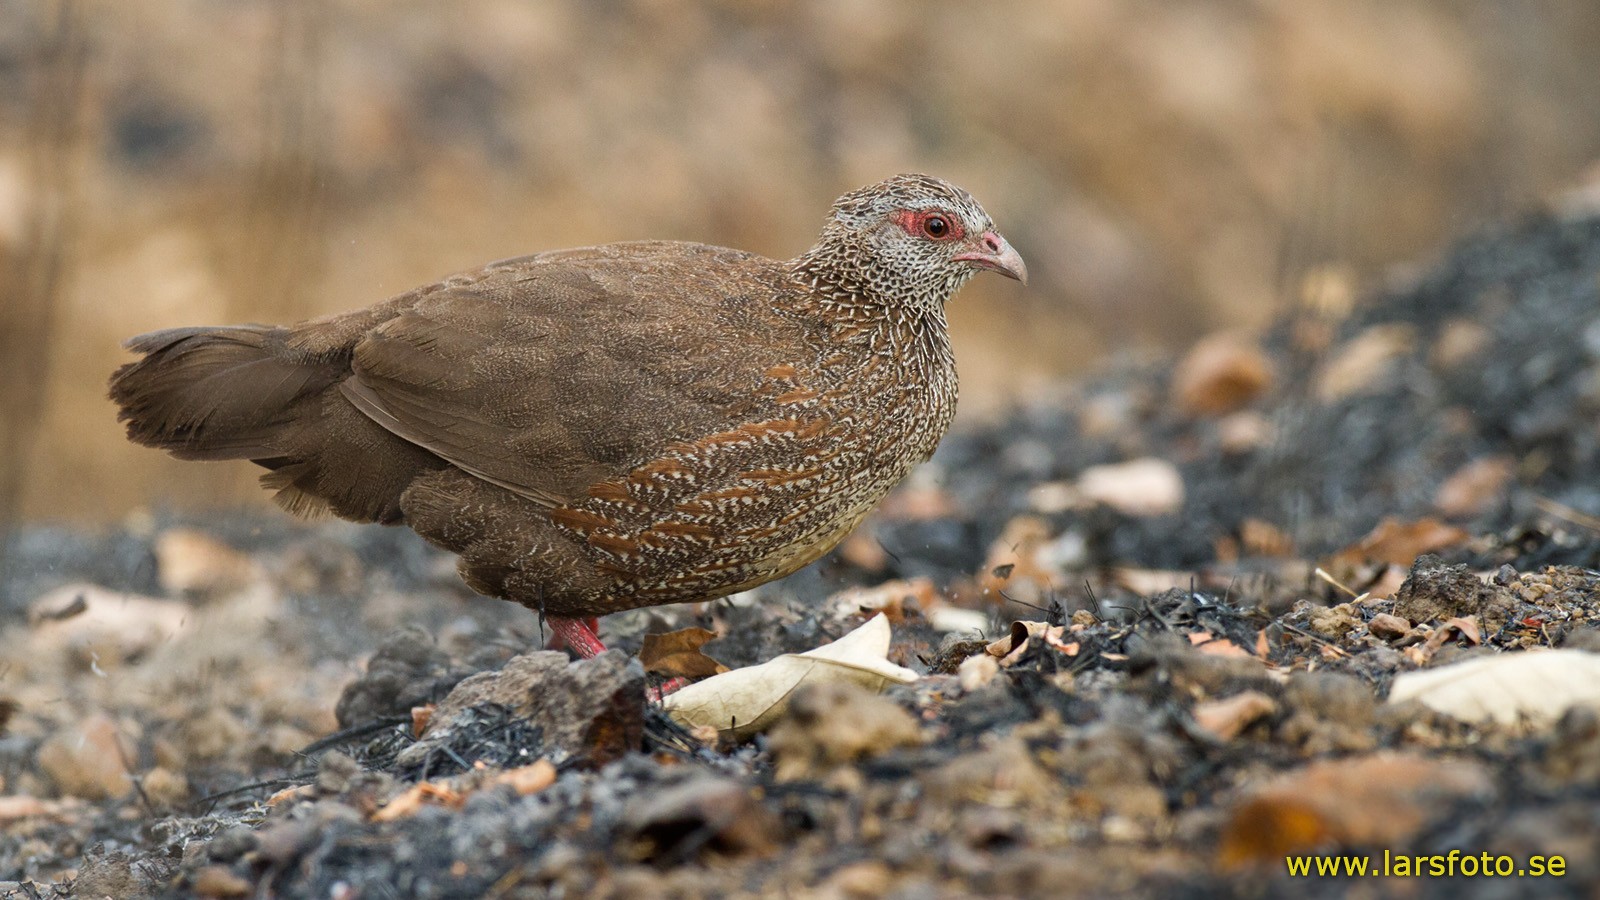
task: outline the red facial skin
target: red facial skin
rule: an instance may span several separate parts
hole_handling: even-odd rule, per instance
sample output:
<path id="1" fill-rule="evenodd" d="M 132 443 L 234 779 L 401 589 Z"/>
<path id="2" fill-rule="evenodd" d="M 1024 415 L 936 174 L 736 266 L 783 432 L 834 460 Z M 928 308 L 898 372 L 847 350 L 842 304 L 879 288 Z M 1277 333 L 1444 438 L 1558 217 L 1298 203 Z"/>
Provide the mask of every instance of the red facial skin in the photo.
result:
<path id="1" fill-rule="evenodd" d="M 910 235 L 940 242 L 958 241 L 966 235 L 961 220 L 953 214 L 936 209 L 925 210 L 898 210 L 893 220 Z M 948 229 L 939 237 L 929 233 L 927 229 L 928 221 L 933 218 L 943 219 Z"/>

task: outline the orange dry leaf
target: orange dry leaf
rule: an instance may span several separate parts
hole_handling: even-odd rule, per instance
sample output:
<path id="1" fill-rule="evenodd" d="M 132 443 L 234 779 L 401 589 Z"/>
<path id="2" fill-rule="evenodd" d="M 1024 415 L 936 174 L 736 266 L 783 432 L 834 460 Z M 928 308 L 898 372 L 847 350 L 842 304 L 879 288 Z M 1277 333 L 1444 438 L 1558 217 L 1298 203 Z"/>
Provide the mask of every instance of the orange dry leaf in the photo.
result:
<path id="1" fill-rule="evenodd" d="M 268 797 L 265 802 L 268 807 L 276 807 L 285 802 L 301 799 L 309 799 L 315 795 L 315 786 L 307 784 L 282 789 Z"/>
<path id="2" fill-rule="evenodd" d="M 1213 655 L 1235 657 L 1248 657 L 1252 655 L 1229 639 L 1204 632 L 1195 632 L 1188 635 L 1191 644 L 1202 653 Z"/>
<path id="3" fill-rule="evenodd" d="M 1343 847 L 1402 846 L 1453 800 L 1488 794 L 1491 790 L 1488 773 L 1479 763 L 1446 759 L 1432 759 L 1411 753 L 1383 751 L 1349 759 L 1318 762 L 1276 778 L 1253 791 L 1233 807 L 1223 831 L 1220 850 L 1221 862 L 1229 867 L 1253 863 L 1282 866 L 1284 855 Z"/>
<path id="4" fill-rule="evenodd" d="M 492 784 L 499 785 L 510 785 L 517 794 L 525 796 L 541 791 L 553 784 L 557 777 L 557 771 L 554 765 L 546 759 L 540 759 L 534 763 L 505 771 L 499 774 L 493 779 Z"/>
<path id="5" fill-rule="evenodd" d="M 461 807 L 465 802 L 467 795 L 446 784 L 439 782 L 423 782 L 413 786 L 393 799 L 373 816 L 373 820 L 382 822 L 398 820 L 412 815 L 425 805 L 432 804 L 456 808 Z"/>
<path id="6" fill-rule="evenodd" d="M 414 737 L 421 738 L 426 732 L 436 707 L 432 703 L 414 707 L 410 711 L 412 722 L 412 733 Z"/>
<path id="7" fill-rule="evenodd" d="M 672 632 L 646 635 L 639 654 L 640 661 L 648 672 L 690 678 L 702 678 L 728 671 L 727 667 L 703 653 L 700 648 L 718 636 L 716 632 L 703 628 L 691 627 Z"/>
<path id="8" fill-rule="evenodd" d="M 1255 341 L 1244 335 L 1224 332 L 1213 334 L 1201 339 L 1187 352 L 1174 371 L 1172 386 L 1175 401 L 1185 414 L 1196 416 L 1215 416 L 1235 411 L 1249 404 L 1271 386 L 1274 370 L 1271 360 Z"/>

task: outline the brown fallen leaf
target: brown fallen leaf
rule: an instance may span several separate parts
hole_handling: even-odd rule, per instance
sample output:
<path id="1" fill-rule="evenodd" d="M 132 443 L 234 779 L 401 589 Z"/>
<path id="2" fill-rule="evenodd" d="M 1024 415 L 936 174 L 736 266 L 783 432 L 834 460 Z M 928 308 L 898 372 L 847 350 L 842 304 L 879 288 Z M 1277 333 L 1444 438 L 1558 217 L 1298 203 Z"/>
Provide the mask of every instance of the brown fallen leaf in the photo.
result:
<path id="1" fill-rule="evenodd" d="M 700 647 L 719 636 L 715 631 L 697 627 L 690 627 L 671 632 L 646 635 L 638 657 L 647 672 L 689 678 L 703 678 L 729 671 L 727 667 L 702 652 Z"/>
<path id="2" fill-rule="evenodd" d="M 1481 628 L 1476 615 L 1460 617 L 1454 617 L 1446 621 L 1443 625 L 1453 628 L 1470 644 L 1477 645 L 1482 644 Z"/>
<path id="3" fill-rule="evenodd" d="M 1404 522 L 1392 517 L 1384 519 L 1370 532 L 1355 544 L 1335 554 L 1333 563 L 1352 566 L 1367 562 L 1382 562 L 1409 568 L 1418 556 L 1458 544 L 1469 537 L 1466 531 L 1431 517 Z"/>
<path id="4" fill-rule="evenodd" d="M 1282 867 L 1284 855 L 1342 847 L 1402 846 L 1425 825 L 1452 806 L 1451 801 L 1467 797 L 1486 796 L 1492 792 L 1492 778 L 1481 764 L 1464 760 L 1429 758 L 1413 753 L 1382 751 L 1354 758 L 1316 762 L 1273 779 L 1246 794 L 1234 804 L 1222 833 L 1219 861 L 1230 867 L 1252 864 Z"/>
<path id="5" fill-rule="evenodd" d="M 1272 361 L 1256 342 L 1247 336 L 1229 331 L 1205 336 L 1187 352 L 1174 369 L 1172 389 L 1176 405 L 1188 416 L 1217 416 L 1236 411 L 1249 404 L 1270 387 L 1275 376 Z"/>
<path id="6" fill-rule="evenodd" d="M 1204 632 L 1193 632 L 1188 635 L 1191 645 L 1200 652 L 1211 655 L 1234 657 L 1253 657 L 1250 653 L 1229 639 Z"/>
<path id="7" fill-rule="evenodd" d="M 1391 371 L 1395 361 L 1409 351 L 1415 341 L 1415 329 L 1408 324 L 1382 324 L 1372 326 L 1333 351 L 1316 375 L 1316 394 L 1322 402 L 1331 403 L 1378 386 Z"/>
<path id="8" fill-rule="evenodd" d="M 1271 697 L 1258 691 L 1247 690 L 1225 698 L 1203 702 L 1194 706 L 1193 717 L 1197 726 L 1224 741 L 1231 741 L 1253 723 L 1277 710 L 1277 704 Z"/>
<path id="9" fill-rule="evenodd" d="M 902 580 L 893 580 L 871 587 L 852 587 L 839 592 L 829 598 L 829 605 L 848 614 L 884 613 L 893 625 L 905 622 L 908 604 L 923 613 L 942 602 L 931 579 L 924 577 Z"/>
<path id="10" fill-rule="evenodd" d="M 1486 511 L 1496 501 L 1501 498 L 1514 472 L 1514 461 L 1509 456 L 1492 456 L 1474 460 L 1464 465 L 1445 480 L 1435 494 L 1434 505 L 1443 515 L 1454 518 L 1468 518 Z"/>
<path id="11" fill-rule="evenodd" d="M 436 708 L 436 704 L 429 703 L 411 708 L 410 713 L 412 721 L 412 737 L 421 738 L 426 732 Z"/>
<path id="12" fill-rule="evenodd" d="M 1289 557 L 1294 555 L 1295 549 L 1293 540 L 1284 532 L 1272 523 L 1256 518 L 1245 518 L 1240 527 L 1240 546 L 1247 555 L 1259 557 Z"/>

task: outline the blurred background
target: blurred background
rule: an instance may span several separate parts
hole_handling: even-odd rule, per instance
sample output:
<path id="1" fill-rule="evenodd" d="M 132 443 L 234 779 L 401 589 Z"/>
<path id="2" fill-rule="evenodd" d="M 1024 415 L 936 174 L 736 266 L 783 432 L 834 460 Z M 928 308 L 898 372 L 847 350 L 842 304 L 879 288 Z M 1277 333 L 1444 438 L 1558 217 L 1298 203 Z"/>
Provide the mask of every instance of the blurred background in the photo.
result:
<path id="1" fill-rule="evenodd" d="M 269 505 L 247 464 L 196 466 L 126 444 L 103 389 L 128 335 L 181 324 L 292 320 L 357 307 L 489 260 L 545 249 L 644 237 L 719 242 L 787 259 L 805 249 L 837 194 L 900 171 L 932 171 L 971 189 L 1026 258 L 1035 281 L 1025 290 L 997 278 L 975 280 L 951 308 L 968 422 L 1116 352 L 1174 353 L 1211 329 L 1252 326 L 1328 292 L 1356 296 L 1457 234 L 1596 180 L 1600 150 L 1600 5 L 1591 1 L 1323 0 L 795 0 L 387 3 L 376 0 L 0 0 L 0 521 L 114 521 L 141 507 Z"/>

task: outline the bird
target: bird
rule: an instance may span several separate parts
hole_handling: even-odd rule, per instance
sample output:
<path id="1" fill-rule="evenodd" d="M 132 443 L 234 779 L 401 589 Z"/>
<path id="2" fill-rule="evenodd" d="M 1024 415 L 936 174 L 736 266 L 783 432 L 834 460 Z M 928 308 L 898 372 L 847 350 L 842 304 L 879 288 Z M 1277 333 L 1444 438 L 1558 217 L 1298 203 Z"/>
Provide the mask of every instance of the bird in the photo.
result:
<path id="1" fill-rule="evenodd" d="M 833 204 L 814 246 L 790 261 L 693 242 L 639 241 L 546 252 L 495 262 L 360 309 L 292 324 L 179 327 L 135 336 L 124 345 L 140 357 L 115 370 L 108 389 L 131 440 L 186 460 L 247 460 L 264 469 L 261 482 L 290 513 L 410 527 L 429 542 L 459 555 L 457 571 L 473 591 L 531 608 L 553 631 L 552 643 L 589 658 L 603 651 L 597 617 L 622 610 L 721 597 L 790 575 L 837 546 L 911 469 L 928 459 L 950 426 L 959 393 L 945 304 L 976 272 L 993 271 L 1026 284 L 1027 266 L 970 193 L 938 177 L 905 173 L 845 194 Z"/>

